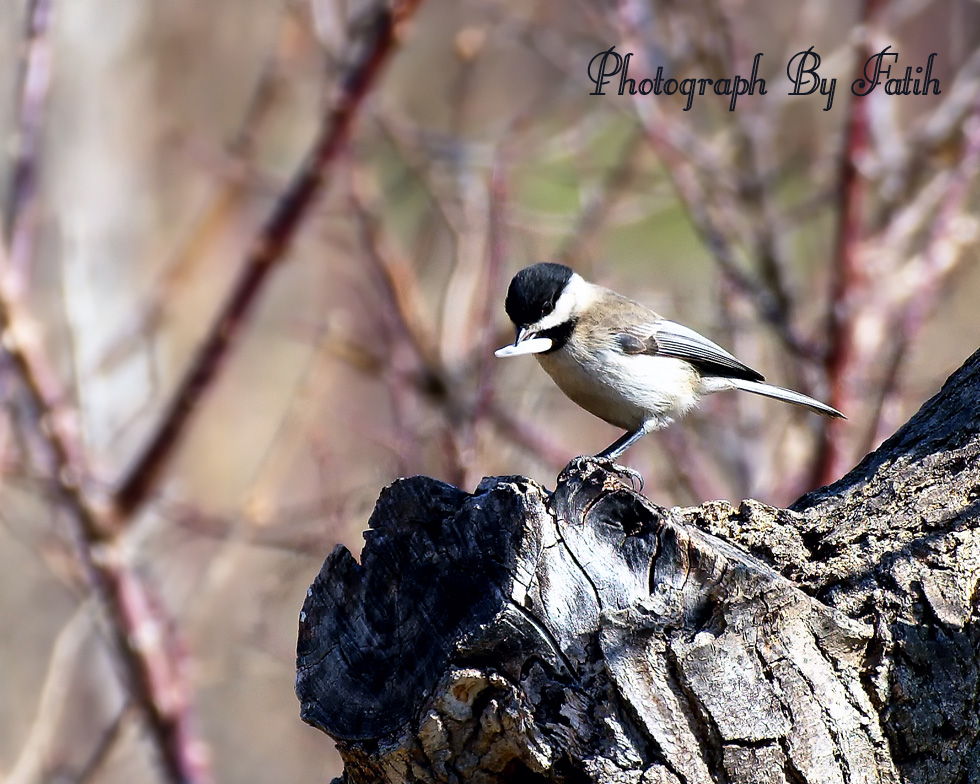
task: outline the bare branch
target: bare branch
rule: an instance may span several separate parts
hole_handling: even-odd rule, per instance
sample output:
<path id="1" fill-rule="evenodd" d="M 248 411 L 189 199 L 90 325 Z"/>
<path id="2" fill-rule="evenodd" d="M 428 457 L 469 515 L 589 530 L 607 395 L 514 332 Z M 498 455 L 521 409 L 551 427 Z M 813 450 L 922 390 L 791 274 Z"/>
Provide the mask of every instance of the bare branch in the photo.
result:
<path id="1" fill-rule="evenodd" d="M 920 333 L 928 315 L 934 308 L 946 282 L 959 266 L 965 247 L 976 242 L 978 229 L 975 217 L 966 215 L 965 210 L 970 190 L 980 172 L 980 101 L 976 101 L 965 126 L 963 150 L 958 164 L 952 169 L 950 181 L 946 183 L 943 199 L 933 219 L 928 244 L 924 252 L 907 264 L 916 267 L 914 293 L 906 302 L 900 303 L 891 319 L 894 327 L 888 331 L 894 336 L 888 355 L 885 374 L 879 385 L 874 414 L 870 421 L 869 441 L 862 446 L 868 450 L 889 434 L 893 424 L 884 417 L 888 396 L 893 393 L 913 340 Z"/>
<path id="2" fill-rule="evenodd" d="M 28 416 L 17 419 L 19 425 L 31 428 L 43 451 L 44 468 L 51 478 L 56 499 L 65 512 L 72 542 L 87 585 L 102 613 L 106 631 L 126 689 L 143 716 L 168 782 L 208 782 L 210 775 L 190 726 L 189 702 L 178 670 L 159 665 L 160 652 L 149 641 L 164 649 L 173 645 L 171 628 L 163 620 L 159 606 L 149 606 L 147 589 L 132 575 L 120 554 L 113 549 L 111 536 L 120 528 L 118 519 L 83 488 L 84 473 L 80 447 L 56 404 L 62 399 L 41 353 L 37 350 L 29 316 L 21 312 L 7 282 L 9 273 L 0 279 L 0 333 L 3 337 L 0 351 L 7 359 L 24 397 Z M 154 634 L 140 633 L 151 626 Z M 163 695 L 181 695 L 176 701 Z"/>
<path id="3" fill-rule="evenodd" d="M 736 291 L 752 303 L 761 318 L 769 324 L 785 347 L 793 354 L 812 361 L 822 353 L 797 333 L 776 293 L 745 270 L 736 257 L 734 232 L 729 229 L 710 211 L 720 197 L 720 172 L 728 171 L 705 146 L 694 143 L 684 125 L 673 120 L 653 102 L 634 98 L 637 113 L 650 145 L 659 158 L 702 241 L 707 245 L 720 269 Z M 621 27 L 625 36 L 637 36 L 636 20 L 643 18 L 644 11 L 634 3 L 623 3 L 621 11 Z M 718 180 L 709 190 L 699 181 L 698 172 L 713 172 Z M 638 43 L 632 49 L 644 51 L 645 47 Z M 730 215 L 736 211 L 729 209 L 724 212 Z"/>
<path id="4" fill-rule="evenodd" d="M 128 706 L 124 706 L 111 723 L 101 734 L 88 757 L 78 771 L 71 775 L 62 772 L 58 779 L 63 784 L 85 784 L 94 780 L 103 767 L 127 725 L 127 721 L 130 717 L 131 711 Z"/>
<path id="5" fill-rule="evenodd" d="M 825 357 L 825 370 L 830 386 L 829 404 L 842 411 L 853 411 L 850 370 L 855 358 L 858 298 L 863 294 L 867 283 L 861 245 L 864 229 L 865 191 L 864 180 L 859 170 L 860 159 L 866 154 L 869 141 L 868 117 L 869 101 L 868 96 L 853 95 L 849 103 L 844 142 L 841 153 L 838 192 L 839 210 L 827 313 L 828 327 L 828 348 Z M 820 452 L 814 466 L 814 484 L 825 484 L 841 475 L 843 469 L 842 426 L 831 422 L 823 422 Z M 865 34 L 857 53 L 856 72 L 859 76 L 870 53 L 870 44 Z M 881 0 L 864 0 L 861 17 L 866 26 Z"/>
<path id="6" fill-rule="evenodd" d="M 499 307 L 499 294 L 503 283 L 502 274 L 507 253 L 507 239 L 506 235 L 509 189 L 507 150 L 505 144 L 499 152 L 490 176 L 490 188 L 488 210 L 488 234 L 486 258 L 482 291 L 482 308 L 478 309 L 477 338 L 475 342 L 477 357 L 477 394 L 475 420 L 484 416 L 494 395 L 494 382 L 496 375 L 494 367 L 493 346 L 495 315 Z"/>
<path id="7" fill-rule="evenodd" d="M 83 604 L 78 607 L 73 615 L 59 632 L 51 652 L 44 682 L 38 698 L 36 715 L 16 761 L 5 779 L 3 784 L 29 784 L 43 779 L 46 765 L 52 754 L 61 713 L 65 703 L 66 694 L 74 677 L 76 661 L 91 627 L 88 606 Z"/>
<path id="8" fill-rule="evenodd" d="M 124 515 L 136 509 L 147 497 L 185 432 L 188 424 L 231 350 L 241 336 L 242 328 L 271 272 L 284 260 L 295 235 L 326 181 L 328 171 L 344 144 L 361 104 L 377 81 L 383 65 L 397 46 L 403 23 L 413 14 L 420 0 L 396 0 L 393 5 L 377 4 L 357 22 L 353 30 L 351 58 L 309 153 L 252 243 L 238 277 L 204 341 L 199 348 L 167 406 L 155 431 L 120 483 L 114 497 L 117 510 Z"/>
<path id="9" fill-rule="evenodd" d="M 634 133 L 624 145 L 616 162 L 609 170 L 607 175 L 591 195 L 576 219 L 574 229 L 568 235 L 555 255 L 555 261 L 574 266 L 580 265 L 584 260 L 585 250 L 593 238 L 605 225 L 615 204 L 634 178 L 638 154 L 645 136 L 641 133 Z"/>
<path id="10" fill-rule="evenodd" d="M 164 319 L 169 303 L 191 275 L 194 265 L 202 259 L 208 246 L 214 242 L 222 224 L 228 221 L 253 184 L 254 177 L 250 167 L 250 159 L 259 122 L 273 104 L 279 77 L 274 58 L 263 69 L 252 93 L 242 122 L 235 136 L 227 146 L 227 164 L 222 172 L 218 189 L 201 209 L 188 234 L 179 245 L 151 290 L 150 295 L 131 320 L 120 332 L 120 336 L 110 344 L 97 364 L 97 370 L 104 371 L 123 360 L 154 333 Z"/>
<path id="11" fill-rule="evenodd" d="M 380 358 L 364 361 L 368 353 L 359 347 L 349 346 L 337 355 L 347 359 L 360 358 L 354 365 L 379 375 L 387 372 L 389 389 L 395 399 L 411 388 L 436 404 L 446 420 L 450 442 L 445 451 L 450 461 L 449 472 L 462 475 L 465 467 L 459 464 L 459 446 L 455 441 L 459 425 L 484 415 L 500 435 L 553 465 L 560 465 L 567 461 L 569 455 L 549 437 L 500 405 L 492 394 L 482 399 L 480 391 L 489 380 L 478 384 L 475 400 L 462 388 L 458 379 L 443 363 L 432 331 L 422 324 L 419 315 L 421 309 L 417 286 L 409 267 L 395 260 L 383 241 L 379 220 L 365 198 L 363 177 L 354 176 L 348 199 L 355 219 L 366 270 L 383 302 L 375 310 L 386 337 L 386 351 L 393 352 L 399 344 L 409 347 L 413 360 L 413 369 L 407 373 L 401 368 L 384 371 L 385 361 Z M 478 366 L 491 355 L 488 347 L 493 333 L 488 319 L 485 338 L 478 340 L 468 356 L 460 360 L 463 367 Z M 492 299 L 497 286 L 492 279 L 500 273 L 487 269 L 486 296 Z M 495 187 L 497 201 L 503 198 L 503 182 L 498 180 Z M 482 311 L 487 314 L 489 305 L 499 303 L 488 301 Z M 497 223 L 499 215 L 490 222 Z"/>

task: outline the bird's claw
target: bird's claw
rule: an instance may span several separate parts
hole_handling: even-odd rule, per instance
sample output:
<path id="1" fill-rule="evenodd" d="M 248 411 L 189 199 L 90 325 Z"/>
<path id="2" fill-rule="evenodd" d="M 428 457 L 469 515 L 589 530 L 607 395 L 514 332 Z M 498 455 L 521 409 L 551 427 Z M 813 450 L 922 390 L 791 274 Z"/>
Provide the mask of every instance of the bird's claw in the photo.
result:
<path id="1" fill-rule="evenodd" d="M 612 458 L 599 455 L 582 455 L 572 459 L 559 475 L 558 479 L 559 483 L 568 479 L 570 474 L 575 473 L 588 474 L 590 467 L 598 467 L 622 480 L 627 480 L 634 492 L 641 492 L 644 485 L 643 477 L 639 472 L 633 469 L 619 464 Z"/>
<path id="2" fill-rule="evenodd" d="M 628 479 L 631 488 L 636 492 L 641 492 L 644 486 L 644 480 L 641 474 L 637 471 L 631 468 L 619 464 L 612 458 L 599 455 L 582 456 L 579 460 L 585 460 L 600 466 L 607 471 L 622 479 Z"/>
<path id="3" fill-rule="evenodd" d="M 616 463 L 611 459 L 602 459 L 603 464 L 606 465 L 609 471 L 619 476 L 628 478 L 632 489 L 636 492 L 642 492 L 644 485 L 644 480 L 641 474 L 634 469 Z"/>

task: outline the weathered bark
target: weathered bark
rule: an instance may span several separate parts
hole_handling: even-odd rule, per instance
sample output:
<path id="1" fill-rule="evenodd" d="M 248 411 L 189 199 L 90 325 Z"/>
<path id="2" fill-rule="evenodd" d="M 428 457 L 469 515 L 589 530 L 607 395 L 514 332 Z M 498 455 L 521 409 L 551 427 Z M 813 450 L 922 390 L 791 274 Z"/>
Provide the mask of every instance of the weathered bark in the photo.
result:
<path id="1" fill-rule="evenodd" d="M 655 506 L 595 461 L 580 457 L 563 470 L 553 494 L 521 477 L 486 478 L 472 495 L 423 476 L 400 480 L 383 491 L 370 522 L 360 566 L 343 546 L 331 553 L 310 590 L 300 620 L 297 685 L 304 719 L 337 739 L 349 782 L 496 780 L 675 782 L 914 782 L 924 784 L 980 781 L 980 352 L 976 353 L 911 421 L 842 480 L 781 511 L 752 501 L 669 510 Z"/>

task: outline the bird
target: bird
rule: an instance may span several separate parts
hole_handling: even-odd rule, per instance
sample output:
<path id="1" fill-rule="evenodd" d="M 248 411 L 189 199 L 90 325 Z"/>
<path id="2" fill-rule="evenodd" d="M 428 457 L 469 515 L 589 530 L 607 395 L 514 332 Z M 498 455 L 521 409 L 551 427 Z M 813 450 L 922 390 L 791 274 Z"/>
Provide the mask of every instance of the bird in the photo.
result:
<path id="1" fill-rule="evenodd" d="M 797 405 L 829 417 L 846 419 L 839 410 L 801 393 L 765 382 L 764 376 L 691 328 L 666 319 L 633 300 L 588 281 L 564 264 L 543 261 L 521 269 L 510 282 L 504 308 L 515 328 L 515 342 L 495 351 L 497 358 L 533 354 L 561 391 L 579 407 L 626 432 L 594 457 L 613 462 L 647 433 L 664 428 L 691 411 L 705 395 L 727 390 L 740 390 Z"/>

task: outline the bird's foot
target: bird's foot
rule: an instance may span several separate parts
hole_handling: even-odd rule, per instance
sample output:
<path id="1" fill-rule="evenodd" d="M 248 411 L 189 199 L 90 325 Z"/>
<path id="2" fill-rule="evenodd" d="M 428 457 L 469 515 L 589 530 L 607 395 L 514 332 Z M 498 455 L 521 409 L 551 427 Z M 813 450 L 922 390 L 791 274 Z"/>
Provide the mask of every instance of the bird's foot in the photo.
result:
<path id="1" fill-rule="evenodd" d="M 631 488 L 636 492 L 641 492 L 644 485 L 644 479 L 638 471 L 615 462 L 614 458 L 604 456 L 600 455 L 584 455 L 574 458 L 564 470 L 562 474 L 574 469 L 582 470 L 585 464 L 590 464 L 598 466 L 622 479 L 628 480 Z"/>
<path id="2" fill-rule="evenodd" d="M 595 460 L 617 476 L 628 478 L 632 489 L 636 492 L 642 492 L 644 485 L 644 480 L 641 474 L 634 469 L 618 464 L 611 458 L 605 458 L 597 457 Z"/>

